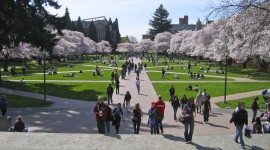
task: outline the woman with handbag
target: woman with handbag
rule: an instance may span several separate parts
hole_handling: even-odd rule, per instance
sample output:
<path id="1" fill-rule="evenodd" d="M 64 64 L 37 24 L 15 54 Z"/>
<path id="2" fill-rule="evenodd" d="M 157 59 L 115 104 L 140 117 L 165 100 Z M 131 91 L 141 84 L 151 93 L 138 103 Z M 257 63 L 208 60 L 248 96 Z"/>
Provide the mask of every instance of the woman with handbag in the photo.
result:
<path id="1" fill-rule="evenodd" d="M 196 117 L 196 113 L 195 108 L 196 107 L 194 103 L 194 99 L 192 96 L 188 101 L 188 103 L 184 106 L 183 110 L 183 114 L 185 114 L 187 116 L 186 119 L 184 126 L 185 126 L 184 136 L 186 141 L 186 144 L 192 144 L 192 139 L 194 128 L 194 117 Z M 189 131 L 188 133 L 188 128 L 190 128 Z"/>
<path id="2" fill-rule="evenodd" d="M 133 110 L 133 116 L 132 120 L 134 129 L 134 134 L 139 134 L 141 120 L 142 112 L 140 108 L 139 103 L 137 103 L 136 105 L 135 103 L 135 108 Z"/>

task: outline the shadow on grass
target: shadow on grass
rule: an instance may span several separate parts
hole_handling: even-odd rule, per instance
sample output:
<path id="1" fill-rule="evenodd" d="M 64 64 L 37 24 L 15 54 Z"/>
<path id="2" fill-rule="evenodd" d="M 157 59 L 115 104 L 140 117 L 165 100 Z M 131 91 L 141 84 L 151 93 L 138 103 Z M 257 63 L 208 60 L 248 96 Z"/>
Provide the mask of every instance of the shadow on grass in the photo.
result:
<path id="1" fill-rule="evenodd" d="M 75 83 L 62 84 L 64 83 L 59 84 L 53 83 L 46 83 L 46 90 L 47 95 L 55 96 L 60 97 L 66 98 L 75 99 L 86 101 L 96 101 L 98 97 L 98 96 L 103 95 L 101 96 L 106 96 L 105 90 L 107 86 L 107 84 L 104 88 L 104 92 L 97 91 L 90 86 L 93 84 L 89 84 L 89 87 L 79 87 L 83 84 L 82 83 L 74 84 Z M 11 89 L 24 91 L 43 94 L 44 92 L 44 84 L 42 83 L 29 83 L 22 85 L 17 82 L 16 82 L 4 81 L 6 82 L 1 82 L 0 85 L 2 87 Z M 73 90 L 76 88 L 78 91 Z M 93 87 L 97 89 L 99 88 L 95 87 Z M 87 85 L 85 82 L 84 84 Z M 99 85 L 101 84 L 100 82 Z"/>

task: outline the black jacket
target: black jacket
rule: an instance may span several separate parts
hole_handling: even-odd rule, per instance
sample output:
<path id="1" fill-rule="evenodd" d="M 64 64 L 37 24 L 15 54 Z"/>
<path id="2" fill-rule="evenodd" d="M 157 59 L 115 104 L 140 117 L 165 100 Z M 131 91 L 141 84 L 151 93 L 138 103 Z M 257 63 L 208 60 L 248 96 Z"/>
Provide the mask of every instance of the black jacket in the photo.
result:
<path id="1" fill-rule="evenodd" d="M 257 101 L 253 100 L 251 108 L 253 110 L 258 110 L 259 109 Z"/>
<path id="2" fill-rule="evenodd" d="M 173 94 L 175 94 L 175 89 L 174 88 L 170 88 L 169 93 L 170 91 L 171 96 Z"/>
<path id="3" fill-rule="evenodd" d="M 237 110 L 235 111 L 234 111 L 231 119 L 230 122 L 231 123 L 233 122 L 238 125 L 242 125 L 246 124 L 247 126 L 248 122 L 248 112 L 245 110 Z"/>
<path id="4" fill-rule="evenodd" d="M 124 98 L 126 101 L 130 101 L 131 99 L 131 95 L 130 94 L 126 94 Z"/>
<path id="5" fill-rule="evenodd" d="M 113 88 L 112 87 L 108 87 L 107 89 L 107 93 L 108 95 L 112 95 L 113 93 Z"/>

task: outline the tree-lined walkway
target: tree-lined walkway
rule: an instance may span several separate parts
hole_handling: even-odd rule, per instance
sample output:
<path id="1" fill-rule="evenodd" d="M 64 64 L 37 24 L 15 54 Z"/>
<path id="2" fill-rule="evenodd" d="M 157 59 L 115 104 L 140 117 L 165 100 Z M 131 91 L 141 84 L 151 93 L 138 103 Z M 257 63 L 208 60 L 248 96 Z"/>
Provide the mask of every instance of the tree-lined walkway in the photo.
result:
<path id="1" fill-rule="evenodd" d="M 8 115 L 15 117 L 19 114 L 23 116 L 28 127 L 31 132 L 54 132 L 77 133 L 97 133 L 96 122 L 93 113 L 93 108 L 96 102 L 87 102 L 71 99 L 63 98 L 52 96 L 47 96 L 48 100 L 55 102 L 55 104 L 48 108 L 8 108 Z M 130 75 L 124 80 L 120 80 L 120 94 L 116 95 L 114 90 L 113 99 L 115 103 L 111 107 L 115 107 L 116 103 L 123 103 L 125 92 L 129 90 L 132 96 L 131 103 L 132 108 L 136 103 L 140 103 L 141 108 L 144 116 L 143 115 L 140 134 L 150 134 L 150 130 L 147 124 L 148 117 L 147 113 L 151 103 L 157 100 L 157 95 L 144 69 L 140 75 L 141 85 L 141 92 L 138 96 L 135 84 L 136 75 L 133 70 Z M 225 110 L 214 107 L 213 112 L 210 117 L 210 123 L 205 125 L 203 123 L 203 115 L 198 114 L 195 120 L 195 131 L 194 135 L 219 134 L 234 133 L 235 129 L 233 125 L 228 123 L 229 119 L 230 119 L 232 110 Z M 178 135 L 182 136 L 184 131 L 182 123 L 174 122 L 173 115 L 173 110 L 170 103 L 166 102 L 165 117 L 163 122 L 164 126 L 164 133 L 167 134 Z M 129 134 L 133 134 L 133 125 L 131 121 L 132 116 L 125 111 L 125 122 L 121 122 L 120 133 Z M 25 96 L 43 100 L 43 95 L 34 93 L 13 90 L 1 88 L 1 91 L 12 94 Z M 233 98 L 243 98 L 243 94 L 234 94 Z M 214 98 L 213 96 L 212 101 L 221 101 L 223 97 Z M 141 60 L 134 58 L 134 62 L 137 63 Z M 115 131 L 113 127 L 111 130 L 113 135 Z M 227 99 L 231 99 L 229 95 Z"/>

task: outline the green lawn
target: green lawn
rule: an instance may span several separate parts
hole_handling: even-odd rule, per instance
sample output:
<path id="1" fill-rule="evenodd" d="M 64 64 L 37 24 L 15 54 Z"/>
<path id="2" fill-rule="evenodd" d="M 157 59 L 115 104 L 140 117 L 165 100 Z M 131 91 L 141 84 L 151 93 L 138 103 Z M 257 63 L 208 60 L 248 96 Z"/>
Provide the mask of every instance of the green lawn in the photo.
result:
<path id="1" fill-rule="evenodd" d="M 45 104 L 43 100 L 40 100 L 32 98 L 21 96 L 13 95 L 4 93 L 4 94 L 5 95 L 8 100 L 8 108 L 12 108 L 29 107 L 47 107 L 52 105 L 54 103 L 52 102 L 48 101 L 47 100 Z M 1 94 L 3 94 L 3 93 L 0 93 Z"/>
<path id="2" fill-rule="evenodd" d="M 49 80 L 110 80 L 111 78 L 111 73 L 115 70 L 102 70 L 102 67 L 101 70 L 103 76 L 94 76 L 92 75 L 92 71 L 87 71 L 82 73 L 76 72 L 75 73 L 78 76 L 76 77 L 63 77 L 63 75 L 66 75 L 68 73 L 73 73 L 73 72 L 58 73 L 57 75 L 48 75 L 48 73 L 46 73 L 46 79 Z M 43 80 L 43 74 L 31 74 L 33 75 L 19 76 L 9 76 L 4 79 L 11 80 L 21 80 L 23 77 L 26 80 Z M 120 71 L 117 72 L 120 74 Z"/>
<path id="3" fill-rule="evenodd" d="M 179 97 L 183 97 L 181 96 L 186 93 L 187 97 L 191 97 L 191 96 L 195 98 L 197 94 L 196 92 L 192 91 L 186 91 L 185 88 L 190 84 L 188 83 L 153 83 L 153 85 L 158 95 L 162 95 L 164 100 L 166 101 L 169 100 L 169 89 L 172 84 L 175 87 L 176 93 Z M 269 83 L 242 83 L 232 82 L 228 82 L 227 85 L 227 93 L 228 95 L 233 94 L 244 92 L 252 91 L 257 90 L 267 89 L 270 87 Z M 200 89 L 203 90 L 205 87 L 207 91 L 207 92 L 211 97 L 215 97 L 224 95 L 224 83 L 197 83 Z M 191 84 L 193 88 L 195 87 L 196 83 L 193 83 Z"/>
<path id="4" fill-rule="evenodd" d="M 228 76 L 235 77 L 240 77 L 245 78 L 247 74 L 251 77 L 248 78 L 257 79 L 266 80 L 270 80 L 270 75 L 267 73 L 258 72 L 257 70 L 252 68 L 240 69 L 238 67 L 234 66 L 229 66 L 228 69 Z M 176 65 L 178 66 L 173 66 L 173 70 L 170 70 L 170 72 L 175 72 L 186 73 L 188 72 L 187 67 L 187 63 L 185 60 L 182 65 L 179 65 L 175 63 L 170 63 L 169 66 Z M 197 63 L 197 65 L 196 66 L 192 66 L 191 72 L 196 73 L 200 72 L 200 66 L 201 67 L 206 68 L 208 68 L 208 65 L 204 62 L 200 62 L 202 63 Z M 148 68 L 148 70 L 150 70 L 161 71 L 162 67 L 162 66 L 167 66 L 169 65 L 155 66 L 151 65 L 153 63 L 146 63 L 149 64 L 151 66 L 155 67 L 153 68 Z M 208 73 L 204 72 L 202 72 L 200 73 L 205 73 L 203 74 L 207 75 L 224 76 L 224 74 L 217 74 L 216 72 L 212 72 L 208 71 Z M 219 68 L 220 65 L 216 64 L 217 67 L 211 67 L 211 70 L 215 70 Z M 164 67 L 162 68 L 166 69 L 166 67 Z M 192 64 L 194 64 L 193 62 Z"/>
<path id="5" fill-rule="evenodd" d="M 161 72 L 147 72 L 148 76 L 149 76 L 150 80 L 155 81 L 173 81 L 171 80 L 176 81 L 220 81 L 224 80 L 223 78 L 207 77 L 206 77 L 203 79 L 194 79 L 190 78 L 190 75 L 186 74 L 179 74 L 179 79 L 177 79 L 173 78 L 174 74 L 172 73 L 166 73 L 165 78 L 166 79 L 161 79 Z M 233 79 L 228 79 L 228 81 L 232 80 Z"/>
<path id="6" fill-rule="evenodd" d="M 251 109 L 252 102 L 255 96 L 251 97 L 245 98 L 240 99 L 227 101 L 227 103 L 220 102 L 216 103 L 218 107 L 219 106 L 221 108 L 227 108 L 225 107 L 231 108 L 233 109 L 237 107 L 239 102 L 244 102 L 246 106 L 247 109 Z M 259 100 L 257 100 L 258 104 L 262 102 L 264 102 L 263 98 L 261 98 L 263 97 L 259 95 Z"/>
<path id="7" fill-rule="evenodd" d="M 47 94 L 49 95 L 67 98 L 76 99 L 86 101 L 96 101 L 98 96 L 106 96 L 106 90 L 109 84 L 110 83 L 48 83 L 46 84 Z M 24 85 L 20 85 L 19 83 L 11 82 L 2 82 L 0 85 L 7 88 L 25 91 L 36 93 L 40 93 L 43 94 L 43 83 L 27 83 Z"/>

